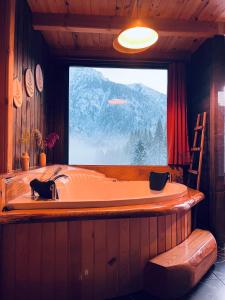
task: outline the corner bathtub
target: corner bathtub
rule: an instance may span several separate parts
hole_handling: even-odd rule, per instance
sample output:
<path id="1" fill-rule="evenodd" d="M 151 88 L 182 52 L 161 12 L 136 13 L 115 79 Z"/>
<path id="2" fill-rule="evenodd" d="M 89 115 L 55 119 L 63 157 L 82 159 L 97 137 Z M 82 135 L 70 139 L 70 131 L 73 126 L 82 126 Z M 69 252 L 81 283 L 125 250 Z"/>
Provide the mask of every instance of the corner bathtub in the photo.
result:
<path id="1" fill-rule="evenodd" d="M 93 208 L 110 207 L 116 206 L 139 205 L 155 203 L 171 200 L 174 200 L 187 195 L 188 191 L 185 185 L 177 183 L 169 183 L 169 181 L 161 192 L 149 190 L 149 181 L 119 181 L 113 178 L 109 178 L 102 174 L 91 170 L 69 167 L 64 167 L 60 173 L 68 175 L 68 179 L 61 178 L 56 181 L 56 184 L 59 195 L 59 199 L 55 200 L 44 200 L 40 199 L 32 200 L 29 185 L 30 180 L 34 178 L 40 178 L 44 179 L 49 177 L 49 166 L 47 174 L 45 174 L 45 168 L 43 168 L 38 171 L 33 172 L 33 177 L 27 176 L 20 177 L 20 185 L 22 184 L 26 185 L 26 192 L 17 197 L 13 197 L 9 200 L 5 202 L 5 209 L 10 210 L 51 209 Z"/>
<path id="2" fill-rule="evenodd" d="M 204 199 L 204 195 L 200 192 L 187 188 L 183 185 L 169 182 L 161 192 L 150 191 L 148 181 L 118 181 L 112 178 L 108 178 L 101 173 L 85 169 L 62 166 L 61 173 L 68 175 L 69 179 L 57 181 L 60 200 L 32 200 L 29 182 L 35 178 L 47 180 L 58 166 L 48 166 L 48 167 L 21 173 L 11 178 L 3 178 L 2 193 L 2 206 L 4 210 L 0 212 L 1 254 L 1 278 L 0 283 L 4 288 L 0 294 L 0 300 L 14 299 L 16 294 L 21 299 L 29 299 L 36 298 L 46 300 L 53 297 L 52 291 L 49 287 L 58 287 L 54 294 L 59 298 L 67 297 L 77 299 L 99 300 L 116 298 L 143 290 L 143 274 L 148 260 L 177 246 L 191 234 L 192 222 L 192 215 L 191 208 Z"/>

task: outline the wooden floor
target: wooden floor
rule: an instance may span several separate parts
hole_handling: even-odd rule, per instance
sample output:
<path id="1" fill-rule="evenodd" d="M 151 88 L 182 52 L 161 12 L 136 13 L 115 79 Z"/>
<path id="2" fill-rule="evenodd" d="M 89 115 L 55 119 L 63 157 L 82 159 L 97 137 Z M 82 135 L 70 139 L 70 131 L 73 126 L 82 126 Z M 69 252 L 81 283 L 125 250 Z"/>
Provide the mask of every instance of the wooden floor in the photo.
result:
<path id="1" fill-rule="evenodd" d="M 218 257 L 217 261 L 215 265 L 205 276 L 192 292 L 179 300 L 225 300 L 225 249 L 219 249 Z M 124 297 L 116 298 L 110 300 L 157 300 L 157 298 L 149 296 L 142 292 Z"/>

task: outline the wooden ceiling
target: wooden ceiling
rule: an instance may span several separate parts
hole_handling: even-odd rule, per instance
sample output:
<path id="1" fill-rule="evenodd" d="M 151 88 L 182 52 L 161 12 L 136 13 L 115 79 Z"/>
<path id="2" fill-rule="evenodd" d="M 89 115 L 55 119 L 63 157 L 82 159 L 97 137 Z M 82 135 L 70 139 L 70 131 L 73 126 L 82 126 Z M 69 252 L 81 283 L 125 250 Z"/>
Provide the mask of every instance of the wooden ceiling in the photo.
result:
<path id="1" fill-rule="evenodd" d="M 141 54 L 138 54 L 132 57 L 155 60 L 186 59 L 208 38 L 217 34 L 225 34 L 225 0 L 44 0 L 27 0 L 33 14 L 33 28 L 41 31 L 45 39 L 49 45 L 53 53 L 64 58 L 68 57 L 79 58 L 130 58 L 130 55 L 119 54 L 113 49 L 112 44 L 113 40 L 118 33 L 126 24 L 130 24 L 135 19 L 143 19 L 155 28 L 159 33 L 159 41 L 147 51 Z"/>

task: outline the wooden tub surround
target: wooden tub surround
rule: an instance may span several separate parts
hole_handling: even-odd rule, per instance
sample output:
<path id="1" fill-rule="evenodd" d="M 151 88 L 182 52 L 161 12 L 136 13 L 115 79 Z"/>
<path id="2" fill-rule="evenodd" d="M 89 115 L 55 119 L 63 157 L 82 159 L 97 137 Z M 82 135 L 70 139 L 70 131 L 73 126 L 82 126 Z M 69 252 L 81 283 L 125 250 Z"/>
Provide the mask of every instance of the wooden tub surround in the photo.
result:
<path id="1" fill-rule="evenodd" d="M 150 294 L 155 296 L 160 299 L 176 299 L 184 295 L 199 282 L 203 276 L 216 261 L 217 257 L 217 247 L 216 240 L 210 232 L 204 230 L 196 229 L 191 234 L 184 242 L 164 253 L 159 255 L 152 259 L 146 264 L 144 277 L 145 285 L 144 283 L 145 288 Z"/>
<path id="2" fill-rule="evenodd" d="M 191 208 L 204 199 L 204 195 L 198 191 L 188 189 L 186 194 L 176 199 L 162 200 L 147 204 L 94 208 L 53 209 L 41 209 L 2 211 L 0 215 L 1 251 L 1 275 L 0 300 L 38 299 L 42 300 L 61 299 L 97 299 L 108 299 L 135 292 L 144 288 L 144 280 L 143 276 L 145 268 L 149 261 L 181 244 L 191 235 Z M 3 195 L 13 199 L 15 192 L 15 181 L 12 189 L 4 190 Z M 31 178 L 43 175 L 42 169 L 26 173 Z M 27 191 L 21 183 L 17 191 L 20 195 Z M 48 177 L 48 171 L 44 176 Z"/>

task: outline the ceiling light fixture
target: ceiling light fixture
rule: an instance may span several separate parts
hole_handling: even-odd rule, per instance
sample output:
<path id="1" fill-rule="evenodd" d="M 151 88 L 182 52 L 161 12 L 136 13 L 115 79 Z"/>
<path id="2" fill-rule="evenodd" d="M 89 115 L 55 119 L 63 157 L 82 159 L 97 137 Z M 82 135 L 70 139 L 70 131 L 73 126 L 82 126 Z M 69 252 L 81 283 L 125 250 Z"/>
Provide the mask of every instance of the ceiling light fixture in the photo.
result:
<path id="1" fill-rule="evenodd" d="M 140 21 L 137 21 L 136 24 L 121 31 L 117 38 L 113 41 L 113 45 L 114 49 L 120 52 L 129 54 L 142 52 L 146 50 L 155 43 L 158 39 L 158 33 L 153 29 L 147 26 Z M 137 9 L 137 17 L 138 15 L 138 6 L 139 6 L 138 2 L 139 0 L 136 1 Z"/>

